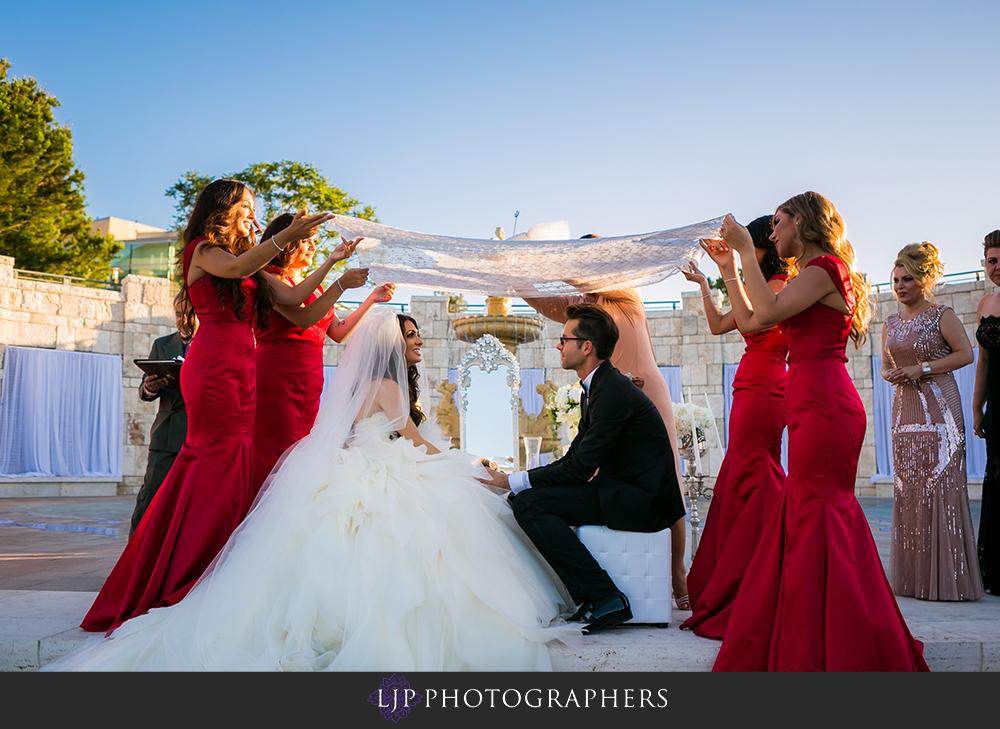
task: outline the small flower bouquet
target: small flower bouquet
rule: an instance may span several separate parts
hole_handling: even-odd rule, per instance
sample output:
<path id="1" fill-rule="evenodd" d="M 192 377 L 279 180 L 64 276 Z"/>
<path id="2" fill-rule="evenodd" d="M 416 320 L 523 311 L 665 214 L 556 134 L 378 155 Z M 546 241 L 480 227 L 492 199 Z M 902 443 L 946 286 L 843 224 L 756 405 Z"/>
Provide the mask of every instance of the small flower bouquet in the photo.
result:
<path id="1" fill-rule="evenodd" d="M 681 450 L 690 450 L 693 444 L 692 439 L 692 408 L 693 414 L 694 426 L 698 432 L 698 443 L 705 441 L 707 430 L 714 425 L 712 415 L 709 409 L 689 403 L 672 403 L 676 431 Z"/>
<path id="2" fill-rule="evenodd" d="M 571 429 L 575 430 L 578 426 L 581 415 L 581 408 L 580 404 L 582 389 L 578 383 L 572 383 L 558 388 L 547 397 L 545 406 L 558 425 L 566 425 Z"/>

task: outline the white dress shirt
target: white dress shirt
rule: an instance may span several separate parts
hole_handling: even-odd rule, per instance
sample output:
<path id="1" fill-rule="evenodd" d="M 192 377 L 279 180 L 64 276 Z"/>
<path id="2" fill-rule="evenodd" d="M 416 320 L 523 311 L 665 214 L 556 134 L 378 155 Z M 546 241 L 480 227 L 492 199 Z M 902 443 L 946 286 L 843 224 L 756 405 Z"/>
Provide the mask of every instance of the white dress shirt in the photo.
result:
<path id="1" fill-rule="evenodd" d="M 517 471 L 508 475 L 508 484 L 511 491 L 516 494 L 531 487 L 528 475 L 528 471 Z M 595 368 L 581 381 L 581 385 L 585 393 L 589 394 L 589 390 L 592 379 L 597 368 Z"/>

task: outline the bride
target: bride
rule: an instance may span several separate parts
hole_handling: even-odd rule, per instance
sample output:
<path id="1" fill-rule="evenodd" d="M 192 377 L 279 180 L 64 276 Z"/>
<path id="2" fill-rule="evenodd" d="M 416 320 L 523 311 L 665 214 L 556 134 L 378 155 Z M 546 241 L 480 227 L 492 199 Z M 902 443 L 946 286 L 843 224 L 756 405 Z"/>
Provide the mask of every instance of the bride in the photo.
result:
<path id="1" fill-rule="evenodd" d="M 580 623 L 567 623 L 559 616 L 572 611 L 572 601 L 564 586 L 516 524 L 505 498 L 478 483 L 484 468 L 466 453 L 446 450 L 426 427 L 419 430 L 410 413 L 423 420 L 406 375 L 421 358 L 416 323 L 381 305 L 368 314 L 350 338 L 310 434 L 286 452 L 270 474 L 251 512 L 201 579 L 181 602 L 131 619 L 105 637 L 97 637 L 42 670 L 193 670 L 500 671 L 551 670 L 547 641 L 579 642 Z"/>

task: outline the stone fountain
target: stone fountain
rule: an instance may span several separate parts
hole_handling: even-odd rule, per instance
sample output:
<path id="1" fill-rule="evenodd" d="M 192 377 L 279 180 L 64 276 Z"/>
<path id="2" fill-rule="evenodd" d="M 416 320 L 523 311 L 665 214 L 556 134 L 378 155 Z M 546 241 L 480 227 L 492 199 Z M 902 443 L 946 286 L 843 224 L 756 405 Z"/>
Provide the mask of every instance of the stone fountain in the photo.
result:
<path id="1" fill-rule="evenodd" d="M 545 325 L 540 317 L 517 315 L 511 313 L 510 299 L 496 296 L 486 298 L 486 314 L 465 316 L 452 321 L 452 326 L 456 337 L 462 341 L 473 343 L 485 334 L 491 334 L 501 341 L 510 352 L 516 356 L 517 345 L 533 341 L 539 338 L 544 331 Z"/>

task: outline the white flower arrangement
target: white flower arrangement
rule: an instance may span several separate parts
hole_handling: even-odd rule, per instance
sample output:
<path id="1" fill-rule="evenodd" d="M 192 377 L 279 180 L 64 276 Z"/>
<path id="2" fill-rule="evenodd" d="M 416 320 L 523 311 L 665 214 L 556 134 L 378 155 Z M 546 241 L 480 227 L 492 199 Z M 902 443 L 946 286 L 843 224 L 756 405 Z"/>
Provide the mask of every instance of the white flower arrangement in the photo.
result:
<path id="1" fill-rule="evenodd" d="M 580 401 L 583 390 L 577 382 L 560 387 L 546 398 L 546 408 L 559 425 L 566 424 L 573 429 L 578 426 L 581 415 Z"/>
<path id="2" fill-rule="evenodd" d="M 704 439 L 706 431 L 714 425 L 711 411 L 707 408 L 687 403 L 672 403 L 676 431 L 681 443 L 680 447 L 689 450 L 692 446 L 691 428 L 692 424 L 692 407 L 695 427 L 698 431 L 699 440 Z"/>

